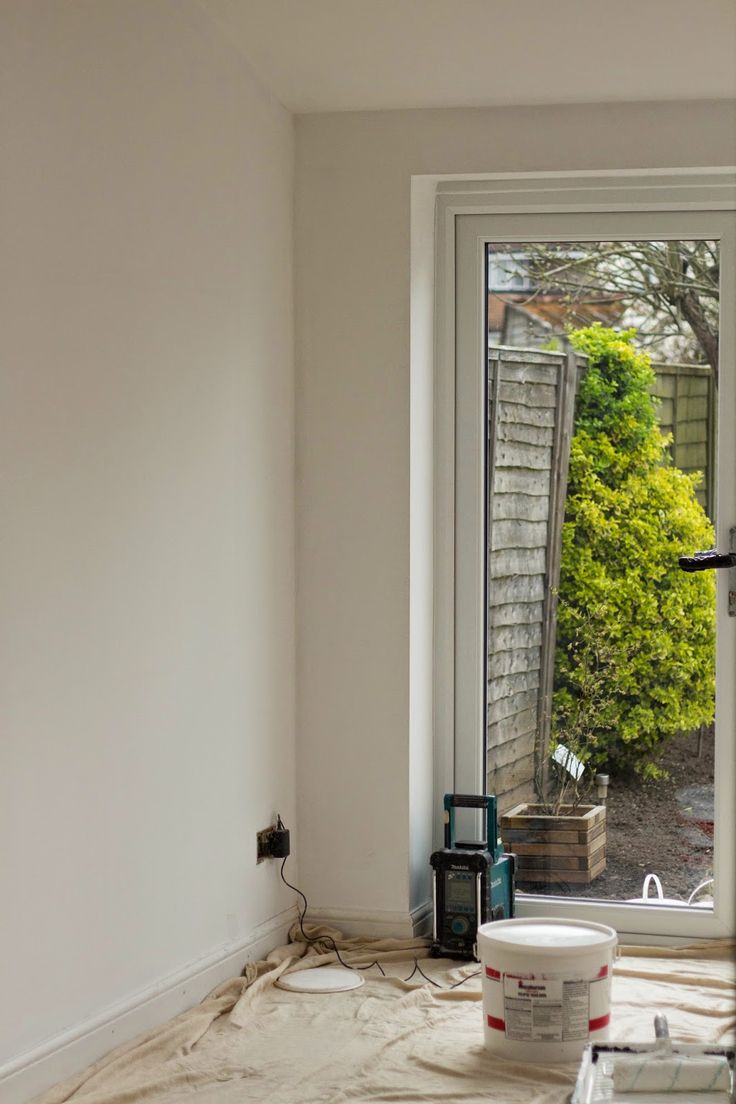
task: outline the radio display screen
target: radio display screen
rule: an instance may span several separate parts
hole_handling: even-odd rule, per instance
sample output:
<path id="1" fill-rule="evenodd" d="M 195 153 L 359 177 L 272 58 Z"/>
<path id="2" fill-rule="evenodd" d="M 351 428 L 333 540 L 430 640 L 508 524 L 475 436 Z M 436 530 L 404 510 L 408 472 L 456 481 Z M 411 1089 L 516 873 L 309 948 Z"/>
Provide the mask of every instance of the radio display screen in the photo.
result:
<path id="1" fill-rule="evenodd" d="M 475 898 L 475 877 L 453 875 L 453 872 L 446 872 L 445 883 L 445 899 L 447 907 L 473 905 Z"/>

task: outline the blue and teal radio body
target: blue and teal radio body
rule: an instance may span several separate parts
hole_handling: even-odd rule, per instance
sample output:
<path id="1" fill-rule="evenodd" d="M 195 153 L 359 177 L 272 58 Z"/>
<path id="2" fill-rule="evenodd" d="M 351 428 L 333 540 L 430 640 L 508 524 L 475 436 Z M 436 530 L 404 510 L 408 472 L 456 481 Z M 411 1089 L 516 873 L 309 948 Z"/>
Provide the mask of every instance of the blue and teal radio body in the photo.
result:
<path id="1" fill-rule="evenodd" d="M 498 837 L 496 799 L 491 795 L 473 795 L 445 794 L 444 799 L 444 847 L 432 854 L 430 861 L 433 871 L 433 903 L 434 909 L 432 955 L 459 958 L 475 958 L 476 935 L 478 926 L 493 920 L 508 919 L 514 917 L 515 856 L 505 852 Z M 485 838 L 479 841 L 460 841 L 455 838 L 455 811 L 457 807 L 483 810 L 485 814 Z"/>

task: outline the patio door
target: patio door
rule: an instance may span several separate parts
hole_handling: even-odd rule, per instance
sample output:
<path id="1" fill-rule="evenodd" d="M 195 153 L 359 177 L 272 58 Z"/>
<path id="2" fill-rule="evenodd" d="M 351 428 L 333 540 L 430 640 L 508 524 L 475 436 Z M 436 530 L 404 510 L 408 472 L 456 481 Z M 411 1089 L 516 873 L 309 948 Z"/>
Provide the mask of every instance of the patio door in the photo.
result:
<path id="1" fill-rule="evenodd" d="M 450 227 L 442 282 L 455 293 L 442 323 L 455 374 L 454 433 L 454 790 L 468 792 L 505 791 L 508 805 L 537 786 L 562 713 L 554 706 L 565 697 L 558 624 L 581 616 L 570 597 L 577 589 L 563 573 L 572 561 L 561 545 L 570 539 L 571 507 L 566 498 L 567 470 L 582 376 L 589 372 L 596 333 L 620 331 L 632 313 L 614 257 L 648 250 L 672 256 L 675 249 L 707 256 L 715 267 L 720 309 L 716 311 L 719 352 L 716 365 L 694 354 L 683 364 L 675 331 L 650 356 L 652 313 L 639 303 L 638 333 L 628 339 L 634 354 L 660 365 L 647 387 L 659 423 L 650 448 L 662 447 L 653 480 L 668 480 L 688 499 L 700 541 L 713 531 L 717 547 L 727 553 L 736 516 L 736 455 L 732 430 L 736 408 L 736 276 L 734 187 L 721 177 L 717 203 L 697 179 L 689 190 L 669 179 L 640 182 L 604 178 L 598 181 L 526 180 L 489 188 L 488 213 L 480 213 L 476 190 L 453 187 L 440 200 L 440 223 Z M 689 819 L 702 835 L 687 851 L 687 817 L 683 817 L 683 881 L 670 896 L 680 904 L 653 906 L 630 902 L 639 894 L 600 873 L 585 887 L 573 877 L 523 883 L 518 914 L 603 917 L 623 932 L 659 938 L 734 934 L 734 850 L 736 618 L 728 614 L 729 571 L 711 575 L 712 612 L 700 618 L 701 642 L 707 651 L 707 618 L 715 625 L 715 709 L 711 727 L 707 703 L 689 715 L 703 721 L 689 737 L 694 755 L 713 737 L 713 776 L 704 773 L 699 798 L 714 810 Z M 613 275 L 609 296 L 560 279 L 596 249 Z M 606 681 L 611 684 L 617 667 L 636 672 L 646 640 L 624 645 L 617 629 L 619 651 L 612 656 Z M 630 851 L 639 847 L 635 868 L 650 873 L 645 808 L 630 825 Z M 620 686 L 604 701 L 611 738 L 635 742 L 636 702 L 616 727 L 609 710 Z M 688 869 L 709 875 L 702 901 L 687 902 Z M 664 748 L 652 724 L 651 776 L 667 770 Z M 620 742 L 618 761 L 645 773 L 649 768 Z M 542 259 L 553 274 L 546 294 L 534 289 Z M 573 451 L 578 482 L 582 460 L 579 437 Z M 652 580 L 663 578 L 662 564 L 652 563 Z M 501 333 L 494 295 L 504 308 Z M 656 795 L 656 777 L 641 792 Z M 616 818 L 609 794 L 609 826 Z M 668 694 L 662 693 L 663 729 Z M 711 851 L 703 844 L 710 827 Z"/>

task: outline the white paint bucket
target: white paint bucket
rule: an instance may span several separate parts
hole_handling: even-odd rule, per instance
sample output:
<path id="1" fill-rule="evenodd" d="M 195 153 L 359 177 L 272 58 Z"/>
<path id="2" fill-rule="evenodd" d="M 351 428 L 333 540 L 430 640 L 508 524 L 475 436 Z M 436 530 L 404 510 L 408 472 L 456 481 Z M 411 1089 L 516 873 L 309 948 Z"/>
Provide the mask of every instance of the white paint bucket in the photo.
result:
<path id="1" fill-rule="evenodd" d="M 579 1061 L 586 1043 L 604 1041 L 609 1035 L 611 978 L 617 935 L 613 928 L 590 922 L 556 919 L 513 919 L 488 923 L 478 928 L 477 947 L 482 966 L 483 1009 L 485 1046 L 501 1057 L 535 1063 L 554 1063 Z"/>

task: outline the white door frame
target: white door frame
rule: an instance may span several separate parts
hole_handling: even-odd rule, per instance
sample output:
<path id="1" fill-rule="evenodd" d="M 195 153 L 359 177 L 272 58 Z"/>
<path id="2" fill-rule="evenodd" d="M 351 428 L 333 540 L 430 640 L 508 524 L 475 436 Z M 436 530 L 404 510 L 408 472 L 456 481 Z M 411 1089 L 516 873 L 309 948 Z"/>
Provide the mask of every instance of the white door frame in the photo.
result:
<path id="1" fill-rule="evenodd" d="M 485 403 L 483 372 L 478 370 L 485 358 L 485 245 L 487 241 L 602 240 L 619 237 L 658 238 L 719 238 L 722 243 L 721 302 L 732 309 L 722 310 L 721 364 L 736 364 L 736 169 L 679 170 L 495 175 L 488 178 L 438 183 L 436 204 L 435 539 L 435 805 L 440 808 L 443 792 L 483 792 L 483 767 L 485 647 L 483 594 L 485 563 L 484 477 Z M 627 934 L 676 939 L 733 935 L 736 930 L 736 861 L 733 851 L 715 843 L 716 902 L 712 913 L 703 910 L 614 904 L 526 896 L 518 912 L 564 916 L 585 914 L 606 920 Z M 716 838 L 736 840 L 733 794 L 736 790 L 736 759 L 733 720 L 736 716 L 736 620 L 731 619 L 726 631 L 719 632 L 717 667 L 717 719 Z M 719 471 L 736 473 L 736 451 L 731 430 L 736 423 L 736 385 L 726 379 L 718 397 L 725 432 L 719 433 Z M 736 482 L 719 481 L 718 546 L 728 548 L 728 525 L 736 523 Z M 718 573 L 719 626 L 727 599 L 727 580 Z"/>

